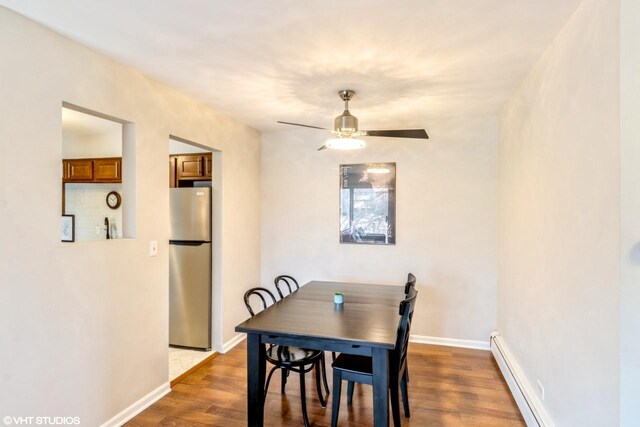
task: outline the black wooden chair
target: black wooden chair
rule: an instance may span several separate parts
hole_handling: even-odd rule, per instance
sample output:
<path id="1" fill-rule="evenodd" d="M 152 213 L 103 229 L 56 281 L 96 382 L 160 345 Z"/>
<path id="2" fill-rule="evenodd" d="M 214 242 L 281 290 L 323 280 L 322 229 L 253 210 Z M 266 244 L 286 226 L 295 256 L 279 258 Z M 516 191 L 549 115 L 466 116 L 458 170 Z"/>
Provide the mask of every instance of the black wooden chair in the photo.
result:
<path id="1" fill-rule="evenodd" d="M 291 346 L 283 346 L 270 344 L 266 351 L 266 360 L 274 366 L 268 374 L 264 390 L 265 399 L 273 373 L 279 368 L 282 374 L 281 381 L 281 393 L 284 394 L 288 375 L 290 371 L 297 372 L 300 374 L 300 385 L 302 410 L 305 427 L 309 426 L 306 404 L 305 383 L 305 374 L 309 372 L 315 368 L 316 382 L 318 397 L 322 407 L 326 407 L 326 401 L 321 388 L 321 373 L 326 393 L 329 394 L 329 390 L 326 377 L 326 370 L 324 362 L 324 352 L 315 350 L 309 350 Z M 247 290 L 244 296 L 244 301 L 247 308 L 252 317 L 257 315 L 251 304 L 251 297 L 257 297 L 262 303 L 262 309 L 266 309 L 269 306 L 276 303 L 276 299 L 272 292 L 266 288 L 257 287 Z"/>
<path id="2" fill-rule="evenodd" d="M 398 329 L 395 349 L 390 353 L 389 368 L 389 387 L 394 426 L 400 427 L 399 398 L 399 387 L 401 391 L 405 417 L 410 417 L 406 373 L 406 364 L 411 321 L 417 295 L 417 291 L 412 287 L 409 291 L 406 299 L 401 302 L 399 308 L 400 320 Z M 347 403 L 350 406 L 353 396 L 354 382 L 372 384 L 373 379 L 372 358 L 367 356 L 340 354 L 333 364 L 333 393 L 331 426 L 336 427 L 338 418 L 341 393 L 342 380 L 349 381 Z"/>
<path id="3" fill-rule="evenodd" d="M 416 282 L 416 278 L 412 273 L 408 273 L 407 281 L 405 285 L 405 295 L 408 295 L 410 289 L 415 288 Z M 409 380 L 409 371 L 408 366 L 407 364 L 406 371 L 406 377 L 407 383 Z"/>
<path id="4" fill-rule="evenodd" d="M 408 273 L 407 281 L 405 285 L 405 294 L 406 296 L 409 292 L 410 287 L 411 288 L 415 288 L 416 282 L 416 278 L 412 273 Z"/>
<path id="5" fill-rule="evenodd" d="M 285 296 L 283 291 L 285 284 L 288 291 L 287 295 L 291 294 L 300 288 L 300 287 L 296 279 L 291 276 L 287 275 L 278 275 L 274 280 L 275 285 L 278 293 L 282 300 Z"/>
<path id="6" fill-rule="evenodd" d="M 278 275 L 274 280 L 275 285 L 278 293 L 281 299 L 290 294 L 298 290 L 299 290 L 300 286 L 295 278 L 289 275 Z M 323 376 L 323 380 L 327 391 L 329 390 L 326 380 L 326 367 L 323 354 L 323 372 L 325 372 Z M 332 351 L 332 360 L 336 360 L 336 353 Z M 287 295 L 285 295 L 283 291 L 286 284 Z"/>
<path id="7" fill-rule="evenodd" d="M 275 285 L 278 293 L 282 300 L 285 296 L 283 290 L 285 286 L 288 291 L 287 295 L 299 290 L 300 287 L 296 279 L 291 276 L 287 275 L 278 275 L 274 280 Z M 336 353 L 332 351 L 332 360 L 336 360 Z M 328 391 L 328 385 L 325 381 L 325 387 Z M 322 378 L 326 381 L 326 375 Z"/>

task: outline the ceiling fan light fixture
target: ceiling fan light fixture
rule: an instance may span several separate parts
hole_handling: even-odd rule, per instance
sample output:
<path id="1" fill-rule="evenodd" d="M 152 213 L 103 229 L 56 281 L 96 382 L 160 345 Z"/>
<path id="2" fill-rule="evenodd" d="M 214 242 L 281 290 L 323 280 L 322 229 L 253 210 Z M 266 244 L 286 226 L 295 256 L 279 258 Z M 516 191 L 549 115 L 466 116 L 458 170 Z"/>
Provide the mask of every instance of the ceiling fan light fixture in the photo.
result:
<path id="1" fill-rule="evenodd" d="M 359 139 L 355 138 L 335 138 L 328 140 L 325 144 L 327 148 L 333 149 L 344 150 L 351 150 L 360 149 L 364 148 L 366 144 L 364 140 Z"/>

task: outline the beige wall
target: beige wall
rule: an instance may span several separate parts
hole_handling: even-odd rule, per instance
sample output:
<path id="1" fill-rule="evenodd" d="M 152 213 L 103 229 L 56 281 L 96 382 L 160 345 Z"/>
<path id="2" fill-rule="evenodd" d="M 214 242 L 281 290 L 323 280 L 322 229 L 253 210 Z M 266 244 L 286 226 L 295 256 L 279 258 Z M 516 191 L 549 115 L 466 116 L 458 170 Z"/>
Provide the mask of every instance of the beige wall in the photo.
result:
<path id="1" fill-rule="evenodd" d="M 172 139 L 168 142 L 170 143 L 169 150 L 170 154 L 176 154 L 197 153 L 206 153 L 212 150 L 207 150 L 194 145 L 189 144 Z"/>
<path id="2" fill-rule="evenodd" d="M 454 120 L 424 123 L 432 138 L 427 141 L 370 138 L 366 150 L 342 152 L 336 150 L 316 151 L 328 137 L 323 132 L 304 130 L 289 130 L 263 133 L 262 164 L 262 283 L 272 285 L 276 274 L 290 273 L 304 283 L 313 279 L 338 280 L 395 284 L 403 284 L 409 271 L 418 277 L 419 300 L 412 331 L 413 335 L 420 335 L 488 342 L 489 334 L 496 324 L 497 202 L 497 118 L 466 118 Z M 339 244 L 339 164 L 366 162 L 397 162 L 397 245 L 391 246 Z"/>
<path id="3" fill-rule="evenodd" d="M 620 87 L 621 101 L 621 235 L 620 346 L 620 410 L 621 426 L 628 427 L 637 425 L 640 419 L 640 406 L 638 402 L 640 395 L 640 258 L 640 26 L 640 3 L 636 0 L 621 0 L 620 20 L 621 78 Z"/>
<path id="4" fill-rule="evenodd" d="M 116 123 L 118 129 L 112 133 L 102 133 L 90 135 L 77 135 L 70 133 L 63 133 L 62 157 L 66 159 L 81 158 L 122 157 L 122 124 Z"/>
<path id="5" fill-rule="evenodd" d="M 533 390 L 538 378 L 545 387 L 544 407 L 557 426 L 612 426 L 618 423 L 618 334 L 620 259 L 620 177 L 618 3 L 604 0 L 585 0 L 505 107 L 501 119 L 499 158 L 499 248 L 498 326 Z"/>
<path id="6" fill-rule="evenodd" d="M 4 415 L 80 416 L 83 425 L 98 425 L 167 381 L 168 369 L 168 139 L 171 134 L 220 150 L 223 168 L 215 171 L 223 206 L 219 219 L 224 233 L 216 237 L 216 245 L 224 247 L 218 271 L 217 303 L 224 307 L 215 326 L 217 346 L 233 337 L 233 327 L 245 314 L 240 297 L 244 290 L 260 281 L 260 137 L 257 131 L 238 123 L 185 96 L 86 49 L 0 7 L 0 117 L 0 214 L 3 229 L 0 244 L 0 380 L 0 412 Z M 69 244 L 59 242 L 61 181 L 61 106 L 64 101 L 135 123 L 136 239 Z M 159 240 L 159 257 L 149 258 L 149 240 Z"/>

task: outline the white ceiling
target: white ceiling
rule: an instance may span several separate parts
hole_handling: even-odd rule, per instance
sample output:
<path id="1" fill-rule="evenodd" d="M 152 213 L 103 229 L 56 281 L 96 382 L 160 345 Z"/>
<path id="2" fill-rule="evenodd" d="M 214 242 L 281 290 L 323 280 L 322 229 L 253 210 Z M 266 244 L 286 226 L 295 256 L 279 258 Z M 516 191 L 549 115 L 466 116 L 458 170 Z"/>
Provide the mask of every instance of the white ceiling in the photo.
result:
<path id="1" fill-rule="evenodd" d="M 221 111 L 261 130 L 287 128 L 274 122 L 280 120 L 331 127 L 333 118 L 342 112 L 342 104 L 336 94 L 339 89 L 355 89 L 358 93 L 351 104 L 351 112 L 359 118 L 362 129 L 424 127 L 429 131 L 429 121 L 447 118 L 496 114 L 577 7 L 581 0 L 416 0 L 412 1 L 368 0 L 245 0 L 239 1 L 207 0 L 166 0 L 144 1 L 118 0 L 0 0 L 1 4 L 199 99 Z"/>

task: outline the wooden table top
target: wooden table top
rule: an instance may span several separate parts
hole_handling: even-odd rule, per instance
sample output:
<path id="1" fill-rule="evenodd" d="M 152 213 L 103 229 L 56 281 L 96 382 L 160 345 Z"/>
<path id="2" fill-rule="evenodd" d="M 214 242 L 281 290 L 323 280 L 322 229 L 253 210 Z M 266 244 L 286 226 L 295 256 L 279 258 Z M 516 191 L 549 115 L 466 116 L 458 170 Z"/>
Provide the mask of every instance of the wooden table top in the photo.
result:
<path id="1" fill-rule="evenodd" d="M 404 298 L 404 286 L 398 286 L 312 281 L 267 309 L 237 326 L 235 331 L 302 339 L 308 338 L 323 339 L 349 344 L 394 349 L 398 324 L 400 318 L 398 311 L 399 304 Z M 344 303 L 340 305 L 333 304 L 333 293 L 341 290 L 344 294 Z"/>
<path id="2" fill-rule="evenodd" d="M 303 286 L 296 292 L 290 296 L 300 299 L 323 301 L 333 301 L 333 294 L 338 291 L 343 292 L 345 303 L 386 305 L 398 308 L 401 301 L 405 298 L 403 286 L 398 286 L 367 284 L 340 282 L 316 281 L 312 281 Z"/>

